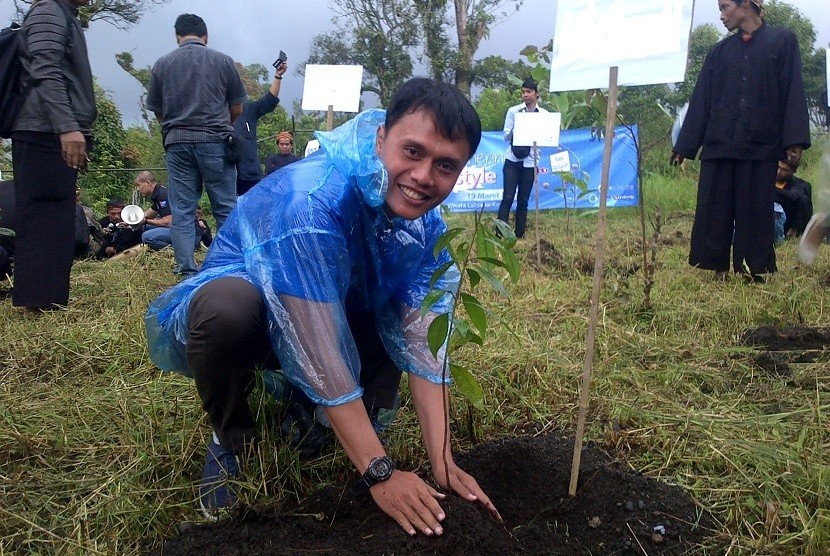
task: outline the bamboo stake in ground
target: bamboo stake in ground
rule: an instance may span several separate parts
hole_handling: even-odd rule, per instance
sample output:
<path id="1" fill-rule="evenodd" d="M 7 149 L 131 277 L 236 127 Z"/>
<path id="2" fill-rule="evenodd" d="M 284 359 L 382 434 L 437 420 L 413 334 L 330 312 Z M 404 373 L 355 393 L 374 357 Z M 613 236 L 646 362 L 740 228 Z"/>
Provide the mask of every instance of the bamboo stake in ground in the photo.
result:
<path id="1" fill-rule="evenodd" d="M 327 113 L 326 124 L 327 131 L 332 131 L 333 129 L 333 122 L 334 114 L 333 105 L 328 105 Z"/>
<path id="2" fill-rule="evenodd" d="M 540 197 L 538 179 L 538 166 L 537 145 L 535 140 L 533 143 L 532 151 L 534 158 L 534 179 L 533 186 L 535 190 L 535 210 L 534 223 L 536 243 L 536 252 L 537 266 L 541 268 L 541 250 L 540 237 L 539 216 L 540 212 L 539 205 L 539 199 Z"/>
<path id="3" fill-rule="evenodd" d="M 579 405 L 579 413 L 575 438 L 569 490 L 569 496 L 576 494 L 589 398 L 598 314 L 599 297 L 604 264 L 606 241 L 606 217 L 607 197 L 612 147 L 614 135 L 614 123 L 616 115 L 618 67 L 610 67 L 609 84 L 609 94 L 606 118 L 605 137 L 600 193 L 600 203 L 597 227 L 596 250 L 588 330 Z"/>

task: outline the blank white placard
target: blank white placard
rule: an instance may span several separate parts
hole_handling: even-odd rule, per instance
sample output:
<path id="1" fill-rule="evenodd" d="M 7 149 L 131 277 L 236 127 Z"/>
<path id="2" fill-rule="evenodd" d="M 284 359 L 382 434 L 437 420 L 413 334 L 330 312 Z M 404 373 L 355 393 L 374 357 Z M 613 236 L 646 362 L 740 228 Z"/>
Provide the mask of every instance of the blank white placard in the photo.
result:
<path id="1" fill-rule="evenodd" d="M 693 0 L 558 0 L 557 5 L 556 22 L 551 60 L 550 91 L 582 90 L 608 87 L 609 67 L 618 66 L 618 84 L 627 86 L 679 82 L 685 79 L 693 6 Z"/>
<path id="2" fill-rule="evenodd" d="M 555 112 L 516 112 L 515 119 L 512 144 L 516 146 L 532 146 L 535 142 L 538 147 L 554 147 L 559 146 L 559 140 L 561 124 L 561 113 Z"/>
<path id="3" fill-rule="evenodd" d="M 302 110 L 319 110 L 326 111 L 331 104 L 334 111 L 345 112 L 359 112 L 363 67 L 359 65 L 306 65 L 302 105 Z"/>

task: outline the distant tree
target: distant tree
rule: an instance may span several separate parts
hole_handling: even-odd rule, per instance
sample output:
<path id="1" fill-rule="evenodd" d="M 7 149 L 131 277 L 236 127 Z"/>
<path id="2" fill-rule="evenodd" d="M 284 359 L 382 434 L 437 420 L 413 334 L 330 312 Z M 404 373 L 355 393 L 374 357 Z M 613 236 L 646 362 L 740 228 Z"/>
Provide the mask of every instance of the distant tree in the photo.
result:
<path id="1" fill-rule="evenodd" d="M 824 62 L 826 57 L 825 48 L 815 48 L 817 32 L 811 20 L 804 15 L 797 7 L 784 2 L 774 0 L 765 5 L 765 21 L 771 25 L 786 27 L 795 33 L 798 39 L 802 59 L 803 77 L 810 110 L 811 121 L 817 126 L 826 128 L 827 122 L 826 76 Z"/>
<path id="2" fill-rule="evenodd" d="M 133 55 L 129 52 L 123 52 L 115 54 L 116 61 L 119 66 L 137 80 L 142 86 L 142 91 L 139 98 L 139 105 L 141 110 L 142 118 L 149 127 L 151 123 L 150 115 L 146 107 L 146 99 L 150 81 L 150 76 L 151 68 L 148 66 L 144 68 L 140 69 L 134 67 L 134 60 Z"/>
<path id="3" fill-rule="evenodd" d="M 363 91 L 376 94 L 381 105 L 387 105 L 396 89 L 413 74 L 413 61 L 411 50 L 420 42 L 417 15 L 409 0 L 340 0 L 336 3 L 330 3 L 330 8 L 337 14 L 332 20 L 337 32 L 318 35 L 312 41 L 312 53 L 307 62 L 311 64 L 356 64 L 364 67 Z"/>
<path id="4" fill-rule="evenodd" d="M 474 57 L 482 40 L 487 37 L 492 26 L 517 10 L 524 0 L 343 0 L 329 5 L 338 15 L 333 19 L 337 32 L 321 34 L 314 38 L 309 63 L 353 63 L 363 65 L 365 71 L 363 89 L 378 95 L 382 105 L 386 105 L 392 94 L 402 82 L 411 77 L 415 58 L 427 66 L 432 77 L 443 81 L 452 80 L 469 98 L 472 85 L 476 80 L 479 63 Z M 482 80 L 490 79 L 493 70 L 492 62 L 484 66 Z"/>
<path id="5" fill-rule="evenodd" d="M 262 64 L 256 63 L 245 66 L 236 61 L 235 65 L 242 81 L 249 99 L 257 99 L 264 95 L 267 90 L 270 83 L 269 72 Z"/>
<path id="6" fill-rule="evenodd" d="M 515 88 L 508 89 L 486 88 L 480 94 L 474 104 L 476 110 L 482 122 L 482 129 L 488 131 L 502 131 L 504 122 L 507 111 L 510 107 L 518 103 L 519 98 Z"/>
<path id="7" fill-rule="evenodd" d="M 474 78 L 474 84 L 483 88 L 498 89 L 509 89 L 518 91 L 520 87 L 511 77 L 517 77 L 521 80 L 525 76 L 530 75 L 532 67 L 520 60 L 512 61 L 499 56 L 488 56 L 476 62 Z"/>
<path id="8" fill-rule="evenodd" d="M 680 109 L 690 98 L 706 57 L 712 46 L 721 40 L 722 36 L 718 29 L 712 24 L 707 23 L 695 27 L 691 33 L 685 81 L 675 84 L 674 92 L 665 99 L 670 107 L 676 111 Z"/>
<path id="9" fill-rule="evenodd" d="M 132 167 L 134 153 L 127 149 L 127 136 L 122 124 L 122 117 L 114 103 L 103 89 L 96 82 L 94 86 L 97 110 L 97 115 L 92 131 L 95 138 L 94 148 L 90 154 L 90 170 L 87 174 L 79 176 L 78 183 L 83 195 L 84 201 L 100 212 L 107 199 L 116 196 L 123 197 L 128 195 L 131 190 L 133 176 L 120 170 Z"/>
<path id="10" fill-rule="evenodd" d="M 91 5 L 80 9 L 80 15 L 82 23 L 85 27 L 94 21 L 104 21 L 120 29 L 126 29 L 138 22 L 145 12 L 152 9 L 157 5 L 166 3 L 170 0 L 135 0 L 131 1 L 121 0 L 94 0 Z M 19 16 L 26 13 L 35 0 L 13 0 L 16 11 Z"/>

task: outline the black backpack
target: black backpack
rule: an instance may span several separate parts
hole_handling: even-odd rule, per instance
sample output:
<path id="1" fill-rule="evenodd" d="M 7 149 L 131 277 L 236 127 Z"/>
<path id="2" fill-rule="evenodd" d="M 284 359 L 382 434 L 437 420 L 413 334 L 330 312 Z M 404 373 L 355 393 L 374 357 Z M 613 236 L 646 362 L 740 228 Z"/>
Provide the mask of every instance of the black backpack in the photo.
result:
<path id="1" fill-rule="evenodd" d="M 0 137 L 10 138 L 12 127 L 19 111 L 36 82 L 32 80 L 25 87 L 21 89 L 21 76 L 23 69 L 21 58 L 20 35 L 21 24 L 13 23 L 9 26 L 0 30 Z M 61 4 L 61 10 L 66 17 L 67 27 L 70 31 L 70 38 L 67 44 L 67 50 L 71 49 L 71 33 L 72 21 L 70 16 Z"/>
<path id="2" fill-rule="evenodd" d="M 12 125 L 32 85 L 30 82 L 25 91 L 20 89 L 20 81 L 22 70 L 22 63 L 20 58 L 19 39 L 20 24 L 14 23 L 9 27 L 0 30 L 0 137 L 9 138 Z"/>

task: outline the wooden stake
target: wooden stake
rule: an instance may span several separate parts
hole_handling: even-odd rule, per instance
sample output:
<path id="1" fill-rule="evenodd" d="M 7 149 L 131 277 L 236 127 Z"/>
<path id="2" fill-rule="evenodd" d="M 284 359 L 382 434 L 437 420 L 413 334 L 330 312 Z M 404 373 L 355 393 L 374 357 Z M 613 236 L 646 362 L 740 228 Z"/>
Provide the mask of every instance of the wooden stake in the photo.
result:
<path id="1" fill-rule="evenodd" d="M 540 238 L 539 215 L 540 214 L 539 203 L 540 196 L 538 180 L 538 167 L 537 148 L 536 141 L 534 141 L 532 151 L 534 158 L 534 181 L 533 186 L 535 190 L 535 208 L 534 223 L 536 242 L 536 251 L 537 267 L 541 269 L 541 249 Z"/>
<path id="2" fill-rule="evenodd" d="M 333 105 L 328 105 L 327 113 L 327 117 L 326 121 L 327 131 L 332 131 L 333 127 Z"/>
<path id="3" fill-rule="evenodd" d="M 595 261 L 585 358 L 583 364 L 583 372 L 579 403 L 579 412 L 574 447 L 569 489 L 569 496 L 575 496 L 578 482 L 582 447 L 589 400 L 593 355 L 594 356 L 599 300 L 605 255 L 606 239 L 606 212 L 608 187 L 618 91 L 617 83 L 618 67 L 610 67 L 609 84 L 609 94 L 606 118 L 605 137 L 600 193 L 600 204 L 597 228 Z"/>

